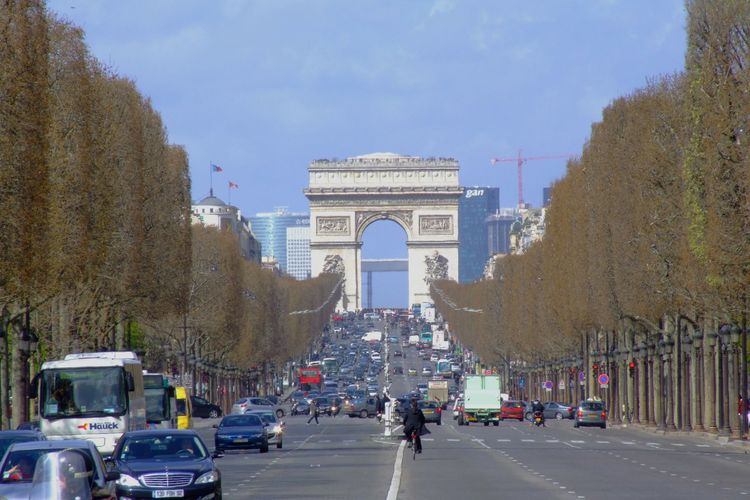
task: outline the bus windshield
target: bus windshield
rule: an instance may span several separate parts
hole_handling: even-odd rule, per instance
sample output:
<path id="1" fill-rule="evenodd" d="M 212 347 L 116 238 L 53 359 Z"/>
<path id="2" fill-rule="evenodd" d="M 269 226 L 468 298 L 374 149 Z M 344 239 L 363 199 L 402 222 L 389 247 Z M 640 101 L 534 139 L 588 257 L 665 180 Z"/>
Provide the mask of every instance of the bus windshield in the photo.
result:
<path id="1" fill-rule="evenodd" d="M 44 370 L 41 382 L 41 398 L 40 405 L 43 418 L 58 418 L 108 416 L 122 416 L 127 410 L 127 396 L 123 370 L 119 367 L 88 367 L 80 368 L 48 369 Z"/>
<path id="2" fill-rule="evenodd" d="M 169 408 L 170 403 L 168 394 L 166 388 L 150 388 L 144 390 L 146 406 L 146 418 L 148 422 L 161 422 L 170 419 Z"/>

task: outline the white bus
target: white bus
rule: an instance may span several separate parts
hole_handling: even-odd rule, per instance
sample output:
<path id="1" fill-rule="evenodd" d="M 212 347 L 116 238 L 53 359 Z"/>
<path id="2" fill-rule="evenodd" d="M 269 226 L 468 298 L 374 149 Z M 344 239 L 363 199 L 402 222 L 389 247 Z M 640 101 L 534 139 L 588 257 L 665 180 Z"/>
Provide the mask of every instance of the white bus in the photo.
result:
<path id="1" fill-rule="evenodd" d="M 142 364 L 133 352 L 101 352 L 94 353 L 69 354 L 62 360 L 45 362 L 32 383 L 32 395 L 38 398 L 38 408 L 40 420 L 40 430 L 50 439 L 90 439 L 103 455 L 110 455 L 123 432 L 146 429 L 146 418 Z"/>

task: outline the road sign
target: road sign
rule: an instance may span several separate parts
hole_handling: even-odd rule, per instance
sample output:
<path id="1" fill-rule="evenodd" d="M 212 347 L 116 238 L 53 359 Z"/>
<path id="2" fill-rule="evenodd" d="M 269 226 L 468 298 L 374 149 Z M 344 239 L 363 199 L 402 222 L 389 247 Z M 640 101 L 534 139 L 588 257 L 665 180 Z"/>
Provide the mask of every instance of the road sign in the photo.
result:
<path id="1" fill-rule="evenodd" d="M 525 378 L 523 377 L 519 377 L 518 380 L 518 384 L 519 388 L 524 388 L 525 386 Z"/>
<path id="2" fill-rule="evenodd" d="M 485 369 L 483 373 L 485 374 L 483 375 L 492 375 L 492 370 L 490 369 Z"/>
<path id="3" fill-rule="evenodd" d="M 578 378 L 580 382 L 584 382 L 586 377 L 586 376 L 584 371 L 580 371 L 578 375 Z"/>
<path id="4" fill-rule="evenodd" d="M 548 381 L 544 381 L 542 385 L 544 389 L 548 390 L 552 390 L 552 389 L 554 385 L 552 381 L 546 380 Z"/>
<path id="5" fill-rule="evenodd" d="M 558 384 L 558 389 L 561 390 L 565 390 L 565 382 L 561 380 Z"/>
<path id="6" fill-rule="evenodd" d="M 605 373 L 601 373 L 597 378 L 598 381 L 601 386 L 607 386 L 609 382 L 609 376 Z"/>

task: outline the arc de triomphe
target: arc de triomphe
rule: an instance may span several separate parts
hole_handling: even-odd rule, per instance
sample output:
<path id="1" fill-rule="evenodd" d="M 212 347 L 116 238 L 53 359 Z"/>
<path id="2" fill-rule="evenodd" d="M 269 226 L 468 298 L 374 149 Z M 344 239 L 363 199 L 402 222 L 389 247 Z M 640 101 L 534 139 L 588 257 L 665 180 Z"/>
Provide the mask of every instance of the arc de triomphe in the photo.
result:
<path id="1" fill-rule="evenodd" d="M 409 305 L 422 302 L 431 302 L 428 282 L 434 278 L 458 278 L 458 201 L 462 191 L 458 181 L 459 165 L 457 160 L 446 158 L 423 158 L 385 153 L 376 153 L 342 160 L 315 160 L 309 164 L 309 186 L 304 192 L 310 202 L 311 229 L 310 236 L 312 276 L 316 276 L 325 270 L 343 273 L 345 277 L 345 296 L 339 304 L 340 309 L 354 310 L 362 308 L 361 257 L 362 237 L 368 225 L 379 220 L 392 220 L 403 228 L 407 236 Z"/>

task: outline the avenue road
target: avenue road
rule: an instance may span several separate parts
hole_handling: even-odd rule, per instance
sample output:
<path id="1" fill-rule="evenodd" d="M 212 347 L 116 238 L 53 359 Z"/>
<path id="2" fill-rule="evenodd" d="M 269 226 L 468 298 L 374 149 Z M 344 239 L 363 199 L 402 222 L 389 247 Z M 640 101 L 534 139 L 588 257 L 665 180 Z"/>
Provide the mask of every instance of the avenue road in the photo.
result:
<path id="1" fill-rule="evenodd" d="M 526 498 L 599 499 L 635 498 L 640 499 L 744 498 L 750 496 L 750 456 L 747 449 L 692 437 L 658 435 L 630 428 L 574 429 L 571 421 L 547 421 L 547 428 L 536 428 L 525 422 L 502 421 L 499 427 L 474 425 L 458 427 L 448 410 L 443 416 L 443 426 L 429 424 L 431 434 L 424 439 L 424 452 L 413 460 L 411 453 L 398 452 L 402 446 L 398 440 L 383 437 L 383 427 L 373 419 L 321 416 L 319 425 L 306 425 L 307 416 L 285 417 L 287 428 L 283 449 L 272 448 L 268 454 L 261 455 L 256 451 L 229 453 L 218 462 L 223 475 L 223 493 L 226 498 L 404 499 Z M 414 388 L 424 378 L 400 376 L 394 378 L 391 393 L 397 396 Z M 405 359 L 394 358 L 392 365 L 421 368 L 426 362 L 416 358 L 416 350 L 408 347 Z M 196 421 L 197 429 L 209 446 L 213 444 L 212 420 Z M 401 472 L 398 487 L 389 494 L 396 470 Z M 400 454 L 400 467 L 394 467 Z"/>

